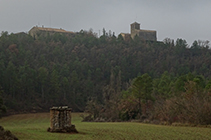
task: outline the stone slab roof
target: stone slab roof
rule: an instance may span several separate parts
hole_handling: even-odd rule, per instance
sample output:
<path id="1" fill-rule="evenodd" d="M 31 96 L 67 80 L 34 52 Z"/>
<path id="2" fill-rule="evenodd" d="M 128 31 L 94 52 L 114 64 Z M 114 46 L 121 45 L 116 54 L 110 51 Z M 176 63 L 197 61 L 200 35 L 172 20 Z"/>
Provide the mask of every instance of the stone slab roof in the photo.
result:
<path id="1" fill-rule="evenodd" d="M 58 107 L 53 107 L 49 109 L 51 110 L 71 110 L 69 111 L 73 110 L 67 106 L 62 106 Z"/>

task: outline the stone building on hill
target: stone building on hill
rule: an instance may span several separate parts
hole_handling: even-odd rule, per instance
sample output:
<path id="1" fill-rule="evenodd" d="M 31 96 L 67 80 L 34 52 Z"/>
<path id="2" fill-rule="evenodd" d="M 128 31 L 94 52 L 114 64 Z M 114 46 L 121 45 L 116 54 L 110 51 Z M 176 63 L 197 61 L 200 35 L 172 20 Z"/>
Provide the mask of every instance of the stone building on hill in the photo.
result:
<path id="1" fill-rule="evenodd" d="M 152 30 L 146 30 L 140 29 L 140 24 L 136 22 L 135 22 L 131 24 L 131 34 L 129 34 L 121 33 L 122 36 L 126 41 L 130 36 L 133 40 L 136 36 L 138 37 L 142 40 L 155 41 L 157 41 L 157 37 L 156 33 L 157 35 L 156 31 Z"/>
<path id="2" fill-rule="evenodd" d="M 74 32 L 68 31 L 65 30 L 60 28 L 61 29 L 52 28 L 48 28 L 35 26 L 29 31 L 29 35 L 30 35 L 35 39 L 36 39 L 40 36 L 54 35 L 55 33 L 66 34 L 74 34 Z"/>
<path id="3" fill-rule="evenodd" d="M 140 24 L 136 22 L 135 22 L 130 25 L 131 27 L 131 33 L 121 33 L 122 37 L 127 41 L 133 39 L 137 36 L 138 37 L 142 40 L 155 41 L 157 41 L 157 32 L 153 30 L 146 30 L 140 29 Z M 35 26 L 29 31 L 29 35 L 31 35 L 34 39 L 38 39 L 41 35 L 41 37 L 45 37 L 53 35 L 57 33 L 61 34 L 62 35 L 73 36 L 77 34 L 77 33 L 69 31 L 67 31 L 63 29 L 49 28 Z"/>

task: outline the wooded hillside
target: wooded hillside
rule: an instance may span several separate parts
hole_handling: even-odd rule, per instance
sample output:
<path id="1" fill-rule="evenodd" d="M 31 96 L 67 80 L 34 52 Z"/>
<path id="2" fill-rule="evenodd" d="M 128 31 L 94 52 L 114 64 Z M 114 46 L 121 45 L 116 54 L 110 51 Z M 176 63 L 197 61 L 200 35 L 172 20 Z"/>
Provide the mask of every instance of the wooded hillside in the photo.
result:
<path id="1" fill-rule="evenodd" d="M 211 51 L 208 42 L 202 41 L 195 41 L 192 46 L 188 46 L 185 40 L 179 38 L 174 42 L 170 39 L 165 39 L 164 42 L 148 42 L 137 39 L 124 41 L 121 36 L 116 37 L 113 35 L 105 33 L 98 39 L 92 31 L 81 31 L 73 37 L 69 37 L 65 35 L 57 34 L 41 37 L 36 40 L 26 34 L 10 34 L 3 32 L 0 38 L 0 84 L 5 105 L 11 111 L 47 111 L 51 106 L 68 105 L 75 111 L 84 111 L 87 101 L 94 98 L 99 102 L 103 103 L 105 98 L 109 99 L 112 92 L 119 93 L 123 90 L 127 90 L 130 84 L 131 80 L 146 73 L 155 81 L 162 78 L 165 71 L 169 83 L 164 84 L 174 83 L 184 75 L 191 74 L 195 77 L 200 77 L 203 81 L 203 89 L 208 84 L 211 77 Z M 171 86 L 176 90 L 182 91 L 181 87 L 178 82 L 178 86 Z"/>

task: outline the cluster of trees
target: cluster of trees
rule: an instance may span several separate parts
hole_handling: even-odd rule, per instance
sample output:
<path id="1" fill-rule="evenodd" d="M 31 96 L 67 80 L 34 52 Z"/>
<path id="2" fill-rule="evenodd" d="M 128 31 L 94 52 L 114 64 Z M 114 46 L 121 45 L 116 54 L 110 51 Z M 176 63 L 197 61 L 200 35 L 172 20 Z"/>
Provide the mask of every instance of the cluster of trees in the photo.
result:
<path id="1" fill-rule="evenodd" d="M 108 33 L 104 30 L 103 35 L 99 38 L 91 31 L 81 31 L 71 36 L 61 34 L 57 33 L 53 35 L 40 36 L 37 40 L 30 36 L 24 33 L 18 34 L 9 34 L 3 31 L 0 37 L 0 85 L 2 88 L 2 96 L 9 111 L 13 111 L 48 110 L 51 106 L 68 105 L 75 111 L 84 111 L 86 107 L 88 108 L 87 104 L 92 102 L 99 105 L 97 108 L 105 110 L 106 106 L 109 108 L 120 103 L 124 104 L 132 102 L 125 100 L 119 103 L 120 95 L 123 97 L 127 95 L 122 95 L 122 91 L 129 94 L 128 90 L 133 79 L 146 73 L 150 78 L 145 82 L 154 81 L 160 78 L 166 70 L 174 80 L 186 74 L 191 73 L 195 75 L 201 75 L 204 79 L 205 85 L 211 77 L 210 71 L 211 61 L 211 51 L 209 48 L 209 42 L 205 41 L 195 41 L 190 48 L 184 39 L 177 39 L 176 42 L 167 38 L 162 42 L 142 41 L 137 38 L 125 41 L 120 34 L 117 38 L 114 34 Z M 154 97 L 142 95 L 142 92 L 135 93 L 134 89 L 134 97 L 127 97 L 133 101 L 133 98 L 140 99 L 139 105 L 139 115 L 143 114 L 144 109 L 140 109 L 143 105 L 142 98 L 146 98 L 145 102 Z M 169 99 L 172 87 L 160 86 L 166 83 L 161 83 L 156 86 L 161 87 L 158 93 L 162 93 L 164 98 Z M 155 85 L 152 87 L 139 90 L 146 90 L 155 94 Z M 123 119 L 126 114 L 122 113 L 122 115 L 116 114 L 116 117 L 122 116 Z M 181 86 L 175 87 L 175 91 L 180 91 Z M 109 109 L 111 114 L 115 114 L 115 110 Z M 145 79 L 140 77 L 137 81 Z M 109 99 L 119 98 L 113 101 Z M 128 108 L 135 107 L 131 105 Z M 169 89 L 168 93 L 165 88 Z"/>
<path id="2" fill-rule="evenodd" d="M 103 103 L 101 103 L 94 99 L 92 99 L 88 102 L 86 110 L 90 115 L 83 119 L 86 121 L 125 121 L 134 119 L 138 119 L 150 121 L 155 122 L 165 122 L 170 123 L 177 122 L 181 123 L 202 124 L 211 124 L 211 112 L 210 114 L 211 106 L 211 80 L 207 80 L 201 75 L 190 73 L 176 77 L 166 71 L 158 78 L 153 78 L 146 73 L 135 78 L 129 84 L 127 89 L 119 93 L 114 91 L 110 96 L 109 100 L 105 99 Z"/>

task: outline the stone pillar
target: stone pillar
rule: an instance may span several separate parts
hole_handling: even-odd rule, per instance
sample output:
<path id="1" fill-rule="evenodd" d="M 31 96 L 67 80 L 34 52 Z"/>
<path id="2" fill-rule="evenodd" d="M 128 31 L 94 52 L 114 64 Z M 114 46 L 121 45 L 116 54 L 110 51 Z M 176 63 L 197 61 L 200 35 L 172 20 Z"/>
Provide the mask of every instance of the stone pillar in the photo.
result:
<path id="1" fill-rule="evenodd" d="M 71 126 L 71 111 L 70 109 L 67 113 L 67 121 L 70 126 Z"/>
<path id="2" fill-rule="evenodd" d="M 50 109 L 50 128 L 53 129 L 53 120 L 54 114 L 54 110 Z"/>

